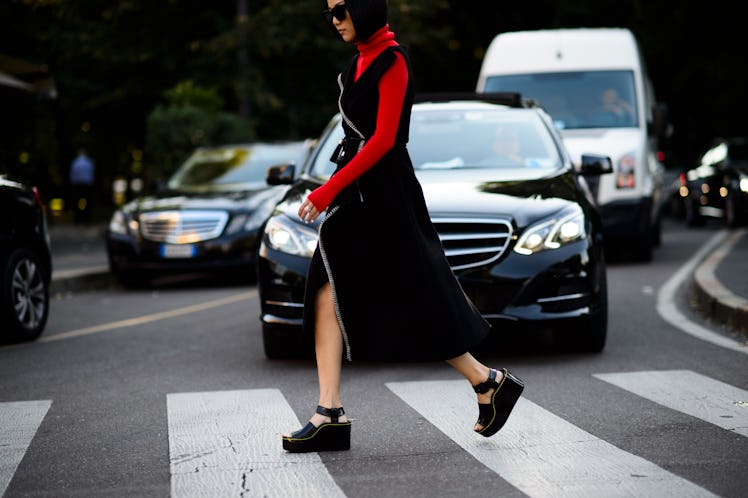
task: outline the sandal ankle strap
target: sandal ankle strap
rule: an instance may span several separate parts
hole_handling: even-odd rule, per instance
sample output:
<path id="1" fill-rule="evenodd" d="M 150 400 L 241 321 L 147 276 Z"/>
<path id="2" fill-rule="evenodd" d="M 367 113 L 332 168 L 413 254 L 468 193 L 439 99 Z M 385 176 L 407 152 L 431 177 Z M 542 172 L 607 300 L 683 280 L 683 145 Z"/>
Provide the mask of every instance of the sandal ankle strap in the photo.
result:
<path id="1" fill-rule="evenodd" d="M 318 405 L 316 409 L 316 413 L 326 417 L 330 417 L 332 423 L 338 423 L 339 417 L 345 414 L 343 407 L 335 408 L 328 408 Z"/>
<path id="2" fill-rule="evenodd" d="M 498 383 L 496 381 L 497 371 L 494 369 L 490 369 L 489 375 L 487 380 L 481 383 L 477 384 L 473 386 L 474 391 L 478 394 L 483 394 L 487 392 L 491 389 L 495 389 L 499 387 Z"/>

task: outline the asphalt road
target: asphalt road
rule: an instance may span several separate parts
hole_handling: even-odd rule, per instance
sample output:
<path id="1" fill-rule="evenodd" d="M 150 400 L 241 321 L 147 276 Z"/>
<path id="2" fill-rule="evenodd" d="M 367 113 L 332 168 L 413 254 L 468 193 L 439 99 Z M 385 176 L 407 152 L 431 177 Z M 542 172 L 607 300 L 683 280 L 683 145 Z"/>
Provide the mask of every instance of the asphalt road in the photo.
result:
<path id="1" fill-rule="evenodd" d="M 309 360 L 269 361 L 263 356 L 256 288 L 252 285 L 206 280 L 169 281 L 149 290 L 126 290 L 115 286 L 56 294 L 46 332 L 38 342 L 0 348 L 0 494 L 9 497 L 48 496 L 347 496 L 351 497 L 522 496 L 746 496 L 748 492 L 748 365 L 745 354 L 710 343 L 683 332 L 658 313 L 659 291 L 716 230 L 709 227 L 696 230 L 666 222 L 663 242 L 652 263 L 609 262 L 608 275 L 610 302 L 609 340 L 604 352 L 593 356 L 555 353 L 546 337 L 513 335 L 501 341 L 501 350 L 478 353 L 490 365 L 509 368 L 527 382 L 522 402 L 501 432 L 487 441 L 469 432 L 476 411 L 470 386 L 445 364 L 345 364 L 342 400 L 353 421 L 352 451 L 295 457 L 281 452 L 279 433 L 292 430 L 309 417 L 316 402 L 317 389 L 313 363 Z M 710 327 L 689 310 L 687 288 L 678 286 L 674 298 L 687 320 Z"/>

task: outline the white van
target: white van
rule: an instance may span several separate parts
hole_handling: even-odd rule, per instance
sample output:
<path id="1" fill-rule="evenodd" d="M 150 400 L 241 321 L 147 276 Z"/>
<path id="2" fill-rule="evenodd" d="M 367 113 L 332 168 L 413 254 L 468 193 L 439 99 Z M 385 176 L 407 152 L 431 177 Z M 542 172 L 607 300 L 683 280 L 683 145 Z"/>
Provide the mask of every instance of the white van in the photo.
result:
<path id="1" fill-rule="evenodd" d="M 654 93 L 636 39 L 629 30 L 617 28 L 593 28 L 526 31 L 502 33 L 496 36 L 486 52 L 477 84 L 477 92 L 520 92 L 524 98 L 536 99 L 550 114 L 560 131 L 577 167 L 582 153 L 597 153 L 611 157 L 615 173 L 587 180 L 601 210 L 605 236 L 609 246 L 628 247 L 639 260 L 651 260 L 653 246 L 660 243 L 663 167 L 657 159 L 656 134 L 662 126 L 660 108 L 655 112 Z"/>

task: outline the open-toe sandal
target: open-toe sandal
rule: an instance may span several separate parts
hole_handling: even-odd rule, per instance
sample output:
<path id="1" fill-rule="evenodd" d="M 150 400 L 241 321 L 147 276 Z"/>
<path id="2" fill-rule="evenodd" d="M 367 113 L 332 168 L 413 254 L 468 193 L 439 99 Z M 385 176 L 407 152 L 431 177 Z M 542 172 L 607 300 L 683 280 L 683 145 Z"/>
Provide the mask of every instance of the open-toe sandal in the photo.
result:
<path id="1" fill-rule="evenodd" d="M 493 389 L 490 403 L 479 403 L 479 417 L 477 423 L 482 427 L 474 431 L 486 437 L 492 436 L 504 425 L 524 388 L 524 383 L 505 369 L 501 369 L 502 377 L 500 381 L 496 382 L 497 370 L 491 369 L 487 381 L 473 386 L 475 393 L 484 394 Z"/>
<path id="2" fill-rule="evenodd" d="M 316 427 L 311 421 L 304 427 L 288 436 L 283 436 L 283 449 L 296 453 L 350 450 L 351 421 L 340 422 L 339 418 L 345 413 L 342 407 L 338 408 L 326 408 L 318 405 L 315 412 L 332 420 Z"/>

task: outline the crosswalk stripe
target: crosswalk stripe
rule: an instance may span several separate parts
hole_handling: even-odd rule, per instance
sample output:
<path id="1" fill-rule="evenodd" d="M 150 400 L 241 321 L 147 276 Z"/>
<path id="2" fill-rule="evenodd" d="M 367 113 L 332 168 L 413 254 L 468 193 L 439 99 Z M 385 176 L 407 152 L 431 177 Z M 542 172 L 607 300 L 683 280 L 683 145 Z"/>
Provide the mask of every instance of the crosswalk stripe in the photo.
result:
<path id="1" fill-rule="evenodd" d="M 15 402 L 6 402 L 0 403 L 0 497 L 4 494 L 16 470 L 41 423 L 52 404 L 51 400 L 39 400 L 35 401 Z"/>
<path id="2" fill-rule="evenodd" d="M 299 454 L 286 453 L 281 447 L 281 434 L 299 426 L 299 421 L 279 390 L 275 389 L 246 390 L 167 394 L 167 402 L 171 487 L 171 497 L 241 496 L 264 497 L 344 497 L 343 491 L 337 486 L 317 453 Z"/>
<path id="3" fill-rule="evenodd" d="M 594 374 L 595 377 L 661 405 L 695 417 L 744 436 L 748 436 L 748 391 L 736 387 L 688 370 L 671 370 L 667 371 L 644 371 L 621 373 Z"/>
<path id="4" fill-rule="evenodd" d="M 529 496 L 607 496 L 656 496 L 661 497 L 714 496 L 706 490 L 657 466 L 649 461 L 620 449 L 590 434 L 524 398 L 520 399 L 512 415 L 500 433 L 487 439 L 471 431 L 477 411 L 468 409 L 475 401 L 475 396 L 463 381 L 418 381 L 386 384 L 392 391 L 466 451 L 505 480 Z"/>

